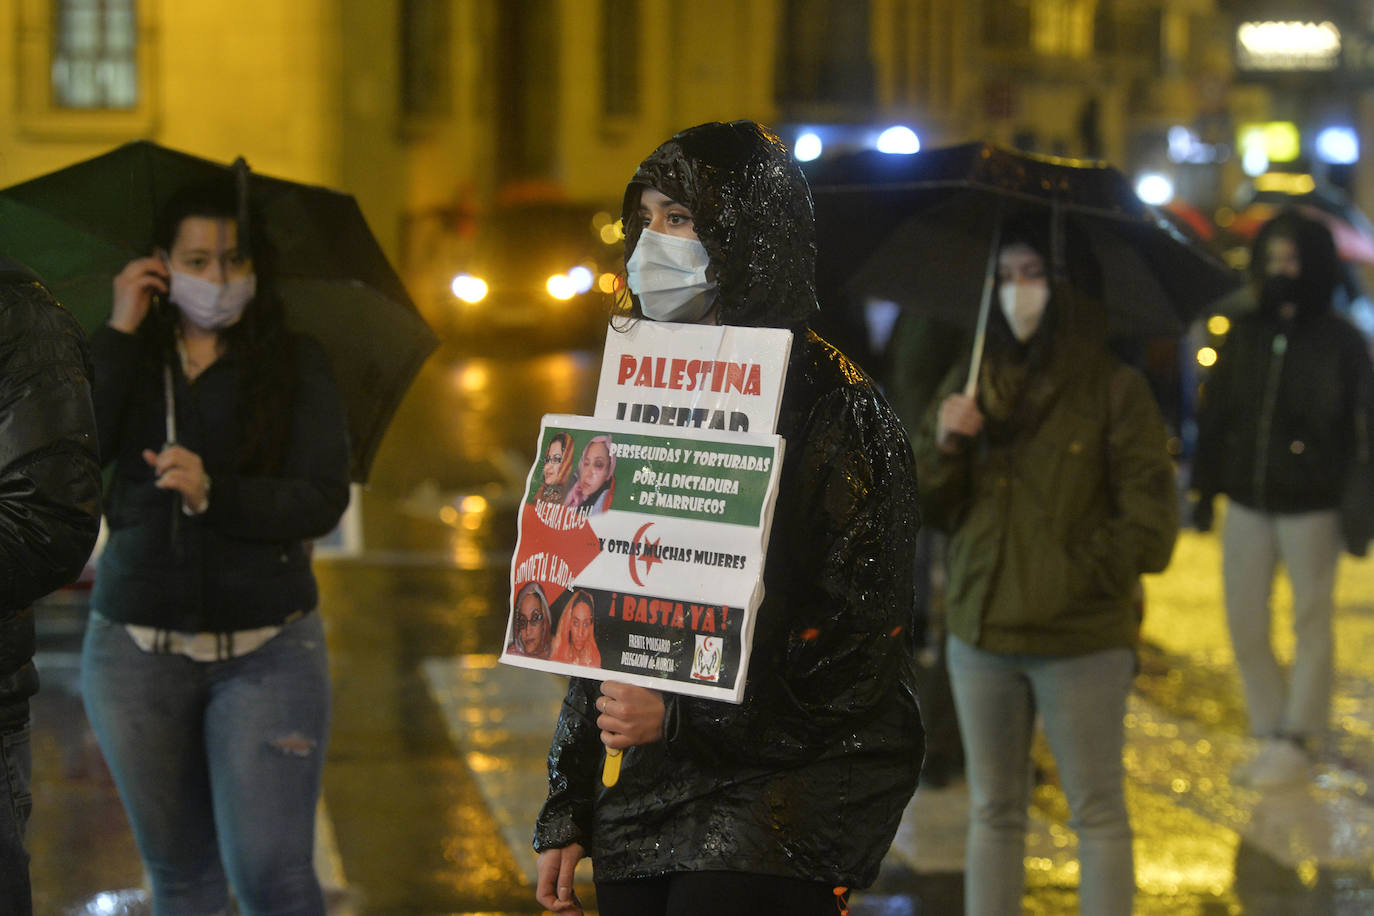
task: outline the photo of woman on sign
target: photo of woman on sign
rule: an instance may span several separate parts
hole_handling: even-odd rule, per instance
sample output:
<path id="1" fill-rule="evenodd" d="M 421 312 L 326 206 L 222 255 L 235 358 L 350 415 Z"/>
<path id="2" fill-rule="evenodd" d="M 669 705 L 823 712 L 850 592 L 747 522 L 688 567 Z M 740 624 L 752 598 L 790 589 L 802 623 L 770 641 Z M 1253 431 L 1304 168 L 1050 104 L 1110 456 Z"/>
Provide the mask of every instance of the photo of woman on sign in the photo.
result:
<path id="1" fill-rule="evenodd" d="M 571 433 L 559 432 L 553 436 L 544 454 L 540 465 L 542 470 L 541 484 L 534 497 L 536 502 L 561 504 L 566 496 L 574 458 L 574 448 Z"/>
<path id="2" fill-rule="evenodd" d="M 598 435 L 588 442 L 582 452 L 577 479 L 564 501 L 565 506 L 581 510 L 587 515 L 599 514 L 609 508 L 613 497 L 615 458 L 610 449 L 611 439 L 610 435 Z"/>
<path id="3" fill-rule="evenodd" d="M 552 660 L 588 667 L 597 668 L 601 666 L 601 656 L 595 640 L 594 629 L 595 610 L 592 596 L 586 590 L 578 589 L 572 596 L 560 619 L 554 641 Z"/>
<path id="4" fill-rule="evenodd" d="M 508 654 L 535 658 L 548 658 L 552 647 L 552 619 L 547 599 L 539 583 L 531 582 L 526 584 L 519 590 L 514 606 L 511 631 L 511 640 L 506 649 Z"/>

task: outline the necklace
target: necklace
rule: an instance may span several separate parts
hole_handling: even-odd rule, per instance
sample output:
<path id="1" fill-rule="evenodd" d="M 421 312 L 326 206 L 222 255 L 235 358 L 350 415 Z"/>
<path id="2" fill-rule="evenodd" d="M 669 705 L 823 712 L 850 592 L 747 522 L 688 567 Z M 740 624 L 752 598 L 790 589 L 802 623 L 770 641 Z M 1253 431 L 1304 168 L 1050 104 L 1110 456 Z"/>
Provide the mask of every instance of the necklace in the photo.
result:
<path id="1" fill-rule="evenodd" d="M 219 356 L 219 342 L 217 338 L 211 346 L 209 359 L 203 361 L 191 357 L 183 335 L 179 327 L 176 333 L 176 347 L 183 372 L 188 381 L 192 381 L 200 375 Z"/>

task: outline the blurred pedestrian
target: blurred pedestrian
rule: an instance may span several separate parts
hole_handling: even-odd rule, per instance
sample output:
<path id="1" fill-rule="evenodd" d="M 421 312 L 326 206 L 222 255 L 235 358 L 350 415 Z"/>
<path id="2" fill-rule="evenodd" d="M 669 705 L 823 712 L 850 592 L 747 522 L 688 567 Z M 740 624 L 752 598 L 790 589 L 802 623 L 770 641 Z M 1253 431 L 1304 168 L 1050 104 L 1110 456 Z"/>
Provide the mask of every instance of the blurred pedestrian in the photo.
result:
<path id="1" fill-rule="evenodd" d="M 998 256 L 996 305 L 992 306 L 975 395 L 962 394 L 970 364 L 965 358 L 949 372 L 915 439 L 923 508 L 931 525 L 948 533 L 946 608 L 948 665 L 965 753 L 971 808 L 965 871 L 965 912 L 971 916 L 1003 916 L 1021 911 L 1025 876 L 1023 860 L 1032 782 L 1030 755 L 1037 712 L 1057 763 L 1079 844 L 1081 913 L 1129 915 L 1134 891 L 1132 836 L 1124 798 L 1124 712 L 1135 669 L 1137 576 L 1166 567 L 1177 529 L 1176 491 L 1163 423 L 1144 378 L 1107 351 L 1094 267 L 1077 237 L 1066 238 L 1067 262 L 1052 269 L 1049 220 L 1021 217 L 1003 226 Z"/>
<path id="2" fill-rule="evenodd" d="M 35 647 L 34 601 L 77 578 L 99 532 L 100 478 L 90 391 L 91 370 L 83 330 L 31 273 L 14 262 L 0 257 L 0 448 L 0 553 L 4 558 L 0 583 L 0 767 L 6 778 L 0 782 L 0 916 L 18 916 L 32 912 L 29 864 L 24 837 L 32 803 L 29 788 L 31 769 L 29 698 L 38 690 L 38 675 L 32 660 Z"/>
<path id="3" fill-rule="evenodd" d="M 632 317 L 640 319 L 791 329 L 794 333 L 777 430 L 788 442 L 764 572 L 765 596 L 758 610 L 744 699 L 739 705 L 659 692 L 628 684 L 572 679 L 549 757 L 550 791 L 534 832 L 539 859 L 538 902 L 559 914 L 583 912 L 572 890 L 575 865 L 584 854 L 593 860 L 599 912 L 605 916 L 697 913 L 834 915 L 848 888 L 871 884 L 916 784 L 923 742 L 912 673 L 912 549 L 918 518 L 911 457 L 899 423 L 859 368 L 806 327 L 818 309 L 813 285 L 814 225 L 809 190 L 791 153 L 773 134 L 750 121 L 695 126 L 665 142 L 641 164 L 626 190 L 623 211 Z M 625 750 L 619 781 L 607 788 L 598 780 L 604 748 Z"/>
<path id="4" fill-rule="evenodd" d="M 953 704 L 946 659 L 944 599 L 946 535 L 931 526 L 923 526 L 917 534 L 915 572 L 916 642 L 919 648 L 917 674 L 926 733 L 926 745 L 920 784 L 930 789 L 945 786 L 964 773 L 964 754 Z M 949 369 L 969 350 L 973 336 L 964 328 L 934 318 L 916 308 L 903 308 L 896 319 L 884 358 L 884 389 L 891 405 L 910 437 L 914 435 Z"/>
<path id="5" fill-rule="evenodd" d="M 1358 331 L 1331 308 L 1341 269 L 1331 234 L 1324 224 L 1288 210 L 1262 227 L 1254 242 L 1251 267 L 1259 307 L 1235 319 L 1202 390 L 1191 487 L 1197 492 L 1193 524 L 1204 532 L 1213 526 L 1215 496 L 1227 495 L 1222 564 L 1227 621 L 1243 686 L 1251 733 L 1262 741 L 1258 755 L 1233 775 L 1239 783 L 1267 787 L 1305 780 L 1328 723 L 1333 665 L 1332 611 L 1337 566 L 1343 543 L 1339 508 L 1359 443 L 1357 417 L 1369 418 L 1370 356 Z M 1276 659 L 1270 639 L 1272 582 L 1281 563 L 1291 585 L 1296 650 L 1289 681 Z"/>
<path id="6" fill-rule="evenodd" d="M 134 260 L 114 279 L 113 313 L 92 338 L 96 369 L 95 402 L 102 459 L 115 465 L 106 510 L 111 535 L 99 559 L 83 653 L 81 693 L 130 820 L 158 914 L 217 913 L 229 906 L 230 887 L 242 913 L 322 914 L 325 906 L 312 861 L 315 817 L 328 732 L 330 689 L 309 541 L 331 531 L 347 506 L 349 455 L 344 408 L 322 349 L 311 339 L 287 332 L 273 282 L 271 250 L 251 218 L 241 224 L 234 184 L 189 185 L 168 201 L 155 232 L 156 254 Z"/>

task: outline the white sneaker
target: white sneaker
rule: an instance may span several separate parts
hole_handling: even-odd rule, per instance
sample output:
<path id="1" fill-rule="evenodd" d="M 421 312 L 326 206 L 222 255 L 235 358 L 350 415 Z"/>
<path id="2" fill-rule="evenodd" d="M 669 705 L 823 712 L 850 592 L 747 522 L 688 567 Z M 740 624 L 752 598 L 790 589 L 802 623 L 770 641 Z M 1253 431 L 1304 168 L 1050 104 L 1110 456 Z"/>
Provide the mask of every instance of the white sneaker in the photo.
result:
<path id="1" fill-rule="evenodd" d="M 1307 754 L 1294 742 L 1279 738 L 1266 740 L 1259 754 L 1247 769 L 1245 784 L 1258 789 L 1275 788 L 1307 781 L 1310 777 L 1311 761 Z"/>

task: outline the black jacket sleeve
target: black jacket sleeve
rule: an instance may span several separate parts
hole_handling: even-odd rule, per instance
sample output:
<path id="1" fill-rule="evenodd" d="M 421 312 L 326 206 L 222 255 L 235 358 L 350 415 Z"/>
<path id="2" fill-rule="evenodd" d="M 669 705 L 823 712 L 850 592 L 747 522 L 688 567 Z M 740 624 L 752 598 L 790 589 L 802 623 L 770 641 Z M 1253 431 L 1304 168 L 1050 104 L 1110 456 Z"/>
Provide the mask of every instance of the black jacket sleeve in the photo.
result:
<path id="1" fill-rule="evenodd" d="M 100 478 L 96 455 L 96 434 L 90 394 L 90 368 L 83 331 L 37 282 L 0 282 L 0 613 L 13 612 L 76 578 L 88 557 L 100 528 Z"/>

